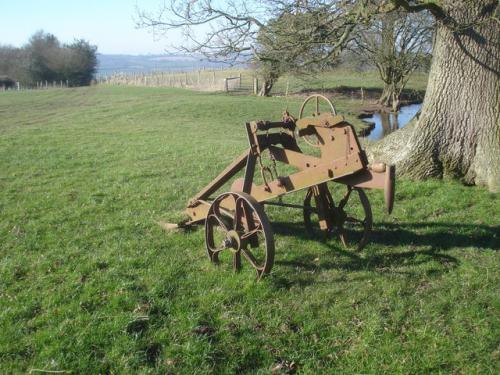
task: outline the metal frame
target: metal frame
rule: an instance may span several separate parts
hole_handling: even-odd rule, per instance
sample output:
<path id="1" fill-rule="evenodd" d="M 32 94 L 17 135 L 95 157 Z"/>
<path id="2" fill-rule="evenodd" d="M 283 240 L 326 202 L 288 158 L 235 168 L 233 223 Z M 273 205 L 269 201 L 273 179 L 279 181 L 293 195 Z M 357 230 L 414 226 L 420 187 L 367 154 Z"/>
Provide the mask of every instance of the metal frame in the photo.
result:
<path id="1" fill-rule="evenodd" d="M 204 220 L 212 200 L 211 195 L 244 169 L 244 178 L 236 180 L 231 187 L 231 191 L 242 191 L 252 196 L 260 203 L 292 207 L 291 205 L 269 201 L 280 196 L 332 181 L 359 188 L 384 189 L 386 206 L 388 212 L 392 210 L 394 195 L 394 167 L 379 163 L 368 165 L 366 156 L 360 145 L 353 127 L 341 116 L 328 113 L 295 121 L 288 118 L 280 122 L 264 121 L 245 123 L 250 147 L 195 196 L 189 201 L 186 211 L 190 218 L 186 225 L 193 224 Z M 298 171 L 287 176 L 281 176 L 261 185 L 253 184 L 258 159 L 266 149 L 276 161 L 296 167 Z M 318 138 L 321 157 L 310 156 L 302 153 L 293 134 L 298 129 L 299 136 L 312 135 Z M 268 133 L 272 129 L 280 129 L 275 133 Z M 226 209 L 234 209 L 228 202 Z"/>
<path id="2" fill-rule="evenodd" d="M 249 148 L 224 169 L 221 173 L 189 201 L 186 210 L 189 220 L 177 226 L 186 226 L 205 222 L 207 253 L 213 263 L 219 264 L 219 252 L 228 248 L 233 255 L 233 269 L 240 270 L 242 254 L 257 271 L 258 279 L 271 270 L 274 258 L 274 243 L 272 229 L 263 209 L 263 204 L 302 209 L 306 227 L 311 227 L 311 216 L 316 215 L 320 229 L 324 231 L 336 231 L 344 245 L 348 244 L 348 236 L 344 227 L 354 223 L 360 227 L 361 238 L 358 242 L 358 250 L 367 243 L 372 224 L 371 206 L 363 189 L 383 189 L 387 212 L 391 212 L 393 207 L 395 182 L 395 167 L 379 163 L 368 164 L 367 158 L 359 143 L 355 130 L 341 115 L 337 115 L 333 104 L 323 95 L 311 95 L 301 106 L 299 120 L 295 119 L 286 112 L 280 122 L 256 121 L 245 124 L 249 144 Z M 278 162 L 294 167 L 296 171 L 286 176 L 279 176 L 261 163 L 263 154 L 266 149 L 274 165 Z M 331 181 L 346 185 L 347 190 L 343 198 L 335 203 L 326 184 Z M 307 189 L 304 205 L 299 205 L 281 202 L 281 196 Z M 349 214 L 346 205 L 352 196 L 357 196 L 364 216 L 360 219 Z M 298 137 L 303 138 L 309 145 L 319 149 L 320 157 L 302 153 L 297 141 Z M 212 198 L 213 194 L 243 170 L 243 177 L 233 180 L 230 191 Z M 315 99 L 315 110 L 312 116 L 303 117 L 305 105 Z M 319 113 L 319 99 L 326 101 L 331 112 Z M 265 257 L 259 261 L 254 253 L 263 244 Z M 259 168 L 263 182 L 259 185 L 254 184 L 254 176 Z M 214 239 L 219 232 L 224 232 L 224 237 L 218 244 Z M 264 239 L 258 240 L 258 235 Z"/>

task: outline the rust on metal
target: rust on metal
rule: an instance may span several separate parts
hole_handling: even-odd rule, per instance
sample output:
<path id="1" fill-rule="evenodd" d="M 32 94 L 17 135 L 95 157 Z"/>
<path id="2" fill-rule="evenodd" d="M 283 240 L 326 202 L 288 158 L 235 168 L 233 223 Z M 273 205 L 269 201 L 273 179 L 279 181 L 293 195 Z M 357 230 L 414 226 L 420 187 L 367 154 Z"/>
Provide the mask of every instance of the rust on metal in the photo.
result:
<path id="1" fill-rule="evenodd" d="M 313 232 L 315 226 L 326 232 L 336 232 L 344 246 L 360 249 L 367 244 L 372 227 L 372 213 L 370 203 L 363 189 L 383 189 L 386 209 L 390 213 L 393 209 L 395 186 L 395 167 L 381 163 L 368 164 L 366 155 L 361 147 L 353 127 L 342 116 L 337 114 L 332 102 L 322 95 L 312 95 L 305 100 L 299 111 L 299 118 L 295 119 L 285 110 L 281 121 L 253 121 L 245 124 L 249 144 L 249 148 L 188 202 L 186 211 L 190 219 L 181 226 L 204 223 L 207 253 L 212 262 L 218 264 L 222 253 L 231 254 L 233 269 L 240 270 L 243 258 L 256 270 L 258 279 L 270 272 L 274 262 L 274 242 L 272 229 L 264 210 L 265 204 L 302 209 L 306 229 Z M 302 190 L 307 191 L 302 205 L 281 202 L 282 196 Z M 335 199 L 328 185 L 331 181 L 345 187 L 344 191 Z M 233 180 L 230 191 L 210 197 L 242 171 L 244 176 Z M 278 175 L 277 162 L 294 168 L 294 172 L 283 175 Z M 298 145 L 300 139 L 318 151 L 312 154 L 305 154 Z M 311 116 L 304 116 L 309 103 L 315 105 Z M 325 101 L 329 110 L 320 113 L 320 101 Z M 264 156 L 271 160 L 271 166 L 264 165 Z M 255 184 L 255 176 L 260 176 L 261 184 Z"/>

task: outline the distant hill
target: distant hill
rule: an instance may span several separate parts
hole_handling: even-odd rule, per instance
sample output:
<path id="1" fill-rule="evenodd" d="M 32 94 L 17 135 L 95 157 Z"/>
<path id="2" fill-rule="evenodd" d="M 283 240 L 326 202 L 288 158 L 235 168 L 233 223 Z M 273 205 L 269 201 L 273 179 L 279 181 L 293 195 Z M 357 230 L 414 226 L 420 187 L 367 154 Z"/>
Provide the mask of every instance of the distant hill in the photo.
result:
<path id="1" fill-rule="evenodd" d="M 189 71 L 206 68 L 219 68 L 228 64 L 214 62 L 210 62 L 205 59 L 191 56 L 170 54 L 166 55 L 124 55 L 98 54 L 98 66 L 97 75 L 107 75 L 118 72 L 129 73 L 141 73 L 155 71 Z"/>

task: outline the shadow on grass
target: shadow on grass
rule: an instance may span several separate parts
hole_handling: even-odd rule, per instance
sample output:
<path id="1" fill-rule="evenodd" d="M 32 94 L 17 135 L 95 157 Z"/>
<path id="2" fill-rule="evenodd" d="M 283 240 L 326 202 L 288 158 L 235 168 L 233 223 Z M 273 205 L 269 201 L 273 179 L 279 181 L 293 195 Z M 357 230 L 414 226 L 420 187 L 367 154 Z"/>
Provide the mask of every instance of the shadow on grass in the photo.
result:
<path id="1" fill-rule="evenodd" d="M 322 271 L 334 269 L 348 271 L 374 271 L 381 274 L 390 275 L 402 275 L 408 277 L 413 277 L 424 274 L 429 276 L 438 275 L 454 268 L 459 264 L 458 259 L 444 252 L 453 248 L 475 247 L 481 249 L 492 249 L 498 251 L 499 247 L 499 236 L 500 228 L 483 225 L 474 225 L 450 223 L 380 223 L 374 227 L 371 236 L 370 243 L 386 247 L 378 252 L 368 251 L 357 252 L 343 249 L 340 243 L 331 251 L 334 255 L 331 259 L 315 262 L 316 254 L 299 255 L 287 260 L 280 259 L 278 253 L 275 264 L 286 267 L 287 277 L 276 278 L 274 283 L 278 287 L 288 288 L 292 285 L 305 286 L 315 283 L 316 275 Z M 272 222 L 274 233 L 280 236 L 292 236 L 327 243 L 318 231 L 318 236 L 314 237 L 305 230 L 302 223 Z M 427 263 L 433 263 L 433 267 L 419 269 L 414 268 Z M 296 270 L 306 271 L 296 275 Z"/>

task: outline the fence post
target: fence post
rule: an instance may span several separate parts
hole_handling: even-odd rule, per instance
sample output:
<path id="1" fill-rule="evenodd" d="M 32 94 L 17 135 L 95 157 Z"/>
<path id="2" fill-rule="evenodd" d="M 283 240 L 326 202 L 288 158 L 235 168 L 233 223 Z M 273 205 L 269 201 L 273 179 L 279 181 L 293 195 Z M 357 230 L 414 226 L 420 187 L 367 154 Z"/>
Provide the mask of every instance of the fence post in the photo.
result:
<path id="1" fill-rule="evenodd" d="M 242 86 L 242 80 L 241 82 L 242 79 L 242 75 L 240 71 L 239 76 L 239 86 L 240 90 Z"/>
<path id="2" fill-rule="evenodd" d="M 69 86 L 69 80 L 66 80 L 66 88 L 70 87 Z"/>
<path id="3" fill-rule="evenodd" d="M 224 91 L 227 92 L 228 92 L 228 82 L 227 78 L 224 78 Z"/>
<path id="4" fill-rule="evenodd" d="M 216 74 L 214 69 L 213 74 L 213 85 L 215 85 L 216 79 Z"/>
<path id="5" fill-rule="evenodd" d="M 361 99 L 364 103 L 364 90 L 362 86 L 361 89 Z"/>
<path id="6" fill-rule="evenodd" d="M 45 80 L 45 88 L 48 89 L 48 82 L 49 81 Z"/>
<path id="7" fill-rule="evenodd" d="M 20 91 L 20 83 L 18 80 L 16 83 L 17 91 Z"/>
<path id="8" fill-rule="evenodd" d="M 254 77 L 253 82 L 253 91 L 254 95 L 257 95 L 258 93 L 258 78 L 256 77 Z"/>
<path id="9" fill-rule="evenodd" d="M 285 94 L 286 98 L 288 96 L 289 88 L 289 79 L 287 78 L 286 86 L 286 90 Z"/>

